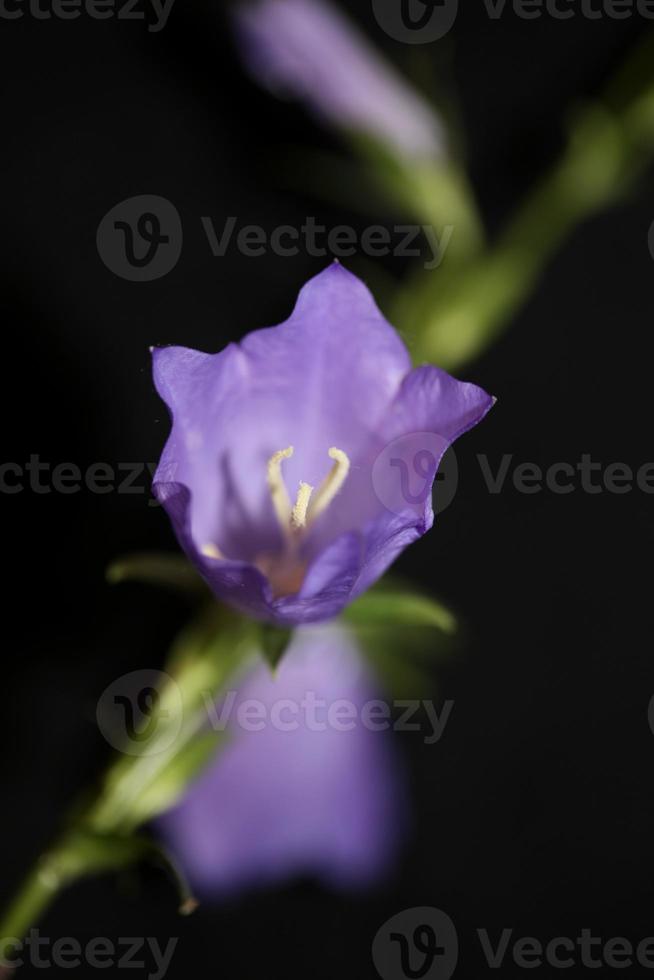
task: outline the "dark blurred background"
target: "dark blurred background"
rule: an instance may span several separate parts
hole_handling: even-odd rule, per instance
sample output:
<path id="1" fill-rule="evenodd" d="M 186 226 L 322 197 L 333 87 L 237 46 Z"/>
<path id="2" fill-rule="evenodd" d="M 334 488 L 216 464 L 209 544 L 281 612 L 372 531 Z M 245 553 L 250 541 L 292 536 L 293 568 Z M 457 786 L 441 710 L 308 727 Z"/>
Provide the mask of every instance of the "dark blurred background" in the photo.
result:
<path id="1" fill-rule="evenodd" d="M 654 531 L 651 497 L 634 488 L 628 493 L 519 494 L 508 481 L 500 495 L 488 493 L 475 455 L 485 452 L 495 470 L 506 452 L 519 462 L 624 462 L 634 469 L 654 459 L 650 419 L 653 260 L 646 244 L 654 207 L 651 173 L 627 199 L 580 228 L 551 264 L 531 299 L 490 352 L 458 373 L 499 396 L 491 417 L 459 443 L 460 489 L 433 532 L 402 557 L 398 571 L 449 603 L 466 622 L 467 644 L 434 674 L 435 698 L 456 701 L 444 738 L 432 747 L 408 733 L 399 742 L 410 776 L 414 828 L 397 869 L 376 891 L 343 896 L 306 881 L 178 918 L 171 883 L 154 872 L 81 883 L 58 900 L 41 925 L 44 936 L 181 937 L 168 977 L 362 978 L 374 975 L 369 944 L 384 919 L 404 908 L 425 904 L 444 909 L 457 924 L 461 946 L 457 976 L 480 978 L 486 971 L 473 930 L 514 928 L 514 935 L 577 937 L 584 926 L 603 938 L 653 936 L 654 799 L 651 769 L 654 743 L 646 712 L 652 695 L 650 554 Z M 3 179 L 0 272 L 3 305 L 2 459 L 24 466 L 35 453 L 48 465 L 157 461 L 169 424 L 150 379 L 148 345 L 174 342 L 213 351 L 253 328 L 285 319 L 301 284 L 325 265 L 324 259 L 211 254 L 199 216 L 264 225 L 300 224 L 308 214 L 327 226 L 348 223 L 360 229 L 380 219 L 325 202 L 305 169 L 301 187 L 286 165 L 302 147 L 347 152 L 297 105 L 275 101 L 242 72 L 222 8 L 205 0 L 177 0 L 165 29 L 153 34 L 139 20 L 1 21 Z M 167 645 L 188 614 L 183 602 L 148 587 L 106 585 L 103 572 L 113 558 L 128 551 L 176 548 L 166 515 L 150 504 L 145 474 L 134 494 L 3 492 L 4 624 L 0 900 L 7 901 L 82 785 L 90 783 L 111 753 L 95 726 L 95 703 L 106 686 L 123 672 L 162 664 Z M 495 229 L 559 152 L 568 109 L 597 91 L 643 33 L 643 20 L 520 20 L 508 12 L 491 22 L 482 5 L 465 4 L 449 37 L 417 53 L 382 34 L 366 2 L 348 9 L 387 56 L 416 78 L 433 72 L 443 97 L 460 110 L 472 179 L 488 228 Z M 177 207 L 185 230 L 182 256 L 171 273 L 151 283 L 127 282 L 100 261 L 95 238 L 100 219 L 118 202 L 138 194 L 161 194 Z M 384 272 L 401 277 L 402 260 L 389 259 Z M 369 267 L 355 259 L 348 266 L 365 276 Z M 510 961 L 501 975 L 521 976 Z"/>

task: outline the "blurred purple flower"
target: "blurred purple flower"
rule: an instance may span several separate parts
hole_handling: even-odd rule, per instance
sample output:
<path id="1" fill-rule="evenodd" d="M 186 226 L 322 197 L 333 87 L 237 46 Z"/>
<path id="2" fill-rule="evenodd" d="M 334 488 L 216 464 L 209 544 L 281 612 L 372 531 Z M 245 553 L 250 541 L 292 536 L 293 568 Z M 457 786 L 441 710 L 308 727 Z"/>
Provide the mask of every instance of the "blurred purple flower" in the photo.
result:
<path id="1" fill-rule="evenodd" d="M 405 820 L 403 787 L 390 732 L 381 730 L 378 713 L 372 726 L 363 706 L 376 697 L 374 681 L 350 634 L 338 625 L 299 628 L 274 677 L 262 662 L 243 681 L 236 699 L 216 706 L 216 718 L 225 717 L 229 704 L 228 741 L 210 768 L 191 786 L 181 803 L 158 820 L 159 829 L 199 897 L 213 897 L 247 887 L 275 884 L 295 876 L 310 875 L 340 887 L 363 886 L 381 875 L 396 854 Z M 337 713 L 341 698 L 352 707 Z"/>
<path id="2" fill-rule="evenodd" d="M 437 157 L 443 153 L 444 138 L 440 121 L 430 105 L 383 58 L 351 22 L 327 0 L 256 0 L 237 7 L 235 17 L 237 31 L 244 57 L 253 76 L 271 89 L 301 98 L 319 115 L 337 127 L 366 132 L 388 144 L 401 154 L 413 157 Z"/>
<path id="3" fill-rule="evenodd" d="M 406 347 L 378 310 L 364 283 L 335 263 L 303 286 L 291 318 L 280 326 L 255 331 L 214 356 L 178 346 L 153 350 L 155 385 L 173 415 L 172 429 L 154 477 L 153 490 L 170 517 L 181 545 L 217 596 L 249 615 L 288 626 L 335 617 L 349 602 L 375 582 L 404 548 L 424 534 L 434 522 L 430 491 L 442 454 L 451 442 L 478 422 L 490 408 L 494 400 L 477 386 L 459 382 L 434 366 L 412 369 Z M 411 493 L 404 481 L 419 469 L 422 493 Z M 294 502 L 286 488 L 298 487 Z"/>

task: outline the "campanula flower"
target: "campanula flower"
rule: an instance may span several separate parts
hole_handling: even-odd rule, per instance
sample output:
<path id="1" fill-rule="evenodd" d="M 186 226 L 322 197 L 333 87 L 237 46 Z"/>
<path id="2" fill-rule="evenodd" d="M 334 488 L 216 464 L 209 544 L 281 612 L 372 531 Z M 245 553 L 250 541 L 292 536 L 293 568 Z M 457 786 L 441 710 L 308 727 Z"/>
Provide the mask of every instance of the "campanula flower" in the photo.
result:
<path id="1" fill-rule="evenodd" d="M 253 75 L 269 88 L 303 99 L 316 114 L 338 128 L 367 133 L 382 141 L 402 155 L 415 158 L 439 158 L 444 152 L 444 137 L 441 122 L 431 107 L 372 46 L 346 16 L 326 0 L 254 0 L 236 8 L 236 25 L 244 57 Z"/>
<path id="2" fill-rule="evenodd" d="M 155 474 L 153 491 L 169 515 L 181 545 L 217 596 L 247 615 L 287 626 L 332 618 L 380 577 L 401 551 L 427 531 L 434 522 L 430 490 L 443 452 L 459 435 L 478 423 L 494 402 L 479 386 L 460 382 L 432 365 L 413 369 L 401 338 L 382 316 L 364 283 L 336 263 L 304 285 L 291 317 L 281 325 L 252 332 L 242 341 L 212 355 L 177 346 L 153 350 L 155 384 L 172 415 L 172 429 Z"/>
<path id="3" fill-rule="evenodd" d="M 209 898 L 250 886 L 271 885 L 296 876 L 315 876 L 327 884 L 344 887 L 365 885 L 383 873 L 396 853 L 405 823 L 404 789 L 388 720 L 383 721 L 375 681 L 349 633 L 338 625 L 299 628 L 275 675 L 262 662 L 240 683 L 237 696 L 227 694 L 212 714 L 213 727 L 224 726 L 228 737 L 213 763 L 189 789 L 180 804 L 159 819 L 158 828 L 199 896 Z"/>

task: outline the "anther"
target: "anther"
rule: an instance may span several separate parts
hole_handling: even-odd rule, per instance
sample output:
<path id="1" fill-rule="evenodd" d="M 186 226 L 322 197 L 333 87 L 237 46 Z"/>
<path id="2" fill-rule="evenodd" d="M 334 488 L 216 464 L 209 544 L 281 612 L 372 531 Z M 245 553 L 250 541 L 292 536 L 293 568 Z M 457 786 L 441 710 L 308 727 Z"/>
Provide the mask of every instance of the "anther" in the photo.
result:
<path id="1" fill-rule="evenodd" d="M 225 560 L 223 555 L 215 544 L 211 543 L 206 543 L 200 550 L 202 555 L 209 558 L 217 560 Z"/>
<path id="2" fill-rule="evenodd" d="M 281 528 L 288 528 L 291 517 L 291 505 L 287 490 L 282 475 L 281 468 L 282 460 L 292 457 L 294 450 L 291 445 L 288 448 L 275 452 L 268 461 L 267 474 L 267 480 L 273 504 Z"/>

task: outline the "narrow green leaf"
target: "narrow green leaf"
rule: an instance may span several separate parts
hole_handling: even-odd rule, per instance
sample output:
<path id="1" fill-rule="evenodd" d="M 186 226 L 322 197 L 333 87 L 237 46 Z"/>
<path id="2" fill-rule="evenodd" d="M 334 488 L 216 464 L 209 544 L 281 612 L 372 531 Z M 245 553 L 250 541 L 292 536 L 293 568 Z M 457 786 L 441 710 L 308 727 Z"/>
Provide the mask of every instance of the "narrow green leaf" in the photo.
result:
<path id="1" fill-rule="evenodd" d="M 112 584 L 130 581 L 155 585 L 198 596 L 207 595 L 207 586 L 188 560 L 181 555 L 160 553 L 137 553 L 117 559 L 109 566 L 106 573 L 107 580 Z"/>

